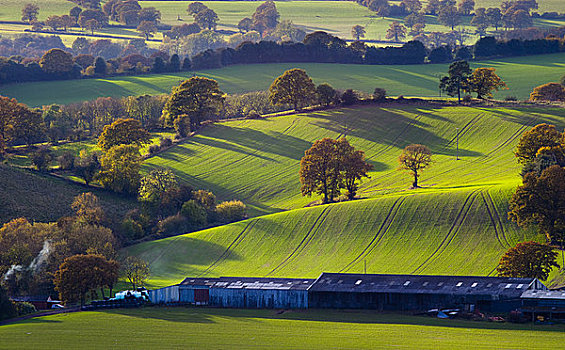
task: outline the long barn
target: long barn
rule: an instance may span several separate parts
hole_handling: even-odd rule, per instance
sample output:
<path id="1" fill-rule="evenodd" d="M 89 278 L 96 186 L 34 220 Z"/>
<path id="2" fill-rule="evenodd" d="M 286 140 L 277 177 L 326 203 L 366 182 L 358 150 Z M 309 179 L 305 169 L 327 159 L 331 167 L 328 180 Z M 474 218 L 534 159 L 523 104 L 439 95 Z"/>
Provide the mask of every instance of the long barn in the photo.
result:
<path id="1" fill-rule="evenodd" d="M 520 297 L 527 291 L 546 291 L 547 289 L 541 282 L 533 278 L 517 278 L 470 276 L 436 276 L 414 275 L 364 274 L 324 273 L 317 279 L 235 277 L 203 278 L 187 278 L 180 284 L 148 292 L 152 303 L 179 303 L 231 308 L 263 308 L 286 309 L 324 308 L 341 309 L 367 309 L 401 311 L 415 311 L 436 308 L 460 308 L 469 311 L 477 310 L 495 312 L 505 312 L 521 307 L 524 300 Z"/>

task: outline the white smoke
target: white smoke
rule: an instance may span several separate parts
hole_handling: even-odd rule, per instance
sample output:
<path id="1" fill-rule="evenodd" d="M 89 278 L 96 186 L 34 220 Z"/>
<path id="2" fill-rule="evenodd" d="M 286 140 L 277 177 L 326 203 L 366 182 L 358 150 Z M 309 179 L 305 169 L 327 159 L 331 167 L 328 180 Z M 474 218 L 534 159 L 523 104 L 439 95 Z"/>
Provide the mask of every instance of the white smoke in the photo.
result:
<path id="1" fill-rule="evenodd" d="M 50 245 L 49 241 L 45 241 L 43 245 L 42 249 L 36 257 L 35 257 L 27 268 L 21 265 L 12 265 L 10 269 L 3 276 L 4 280 L 7 280 L 15 273 L 27 271 L 31 272 L 34 275 L 39 272 L 47 260 L 49 256 L 50 252 Z"/>
<path id="2" fill-rule="evenodd" d="M 39 253 L 33 260 L 30 264 L 28 268 L 31 272 L 34 275 L 39 272 L 42 266 L 44 265 L 48 258 L 50 253 L 50 245 L 49 241 L 45 241 L 42 249 Z"/>

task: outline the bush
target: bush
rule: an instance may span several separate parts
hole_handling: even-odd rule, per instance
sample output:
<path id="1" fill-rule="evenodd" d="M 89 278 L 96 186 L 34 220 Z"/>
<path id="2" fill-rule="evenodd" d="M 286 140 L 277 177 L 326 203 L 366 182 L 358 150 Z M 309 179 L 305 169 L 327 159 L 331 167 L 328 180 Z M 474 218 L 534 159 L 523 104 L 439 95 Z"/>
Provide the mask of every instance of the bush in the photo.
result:
<path id="1" fill-rule="evenodd" d="M 231 201 L 223 202 L 216 206 L 216 212 L 220 221 L 227 223 L 233 222 L 241 220 L 245 218 L 245 212 L 246 208 L 245 204 L 240 201 L 236 200 Z"/>
<path id="2" fill-rule="evenodd" d="M 183 114 L 175 118 L 175 119 L 173 123 L 174 128 L 178 135 L 182 137 L 187 137 L 190 132 L 192 131 L 191 124 L 191 119 L 188 115 L 184 114 Z"/>
<path id="3" fill-rule="evenodd" d="M 69 151 L 65 151 L 62 155 L 58 157 L 59 168 L 62 170 L 71 170 L 74 168 L 75 156 Z"/>
<path id="4" fill-rule="evenodd" d="M 14 304 L 17 315 L 17 316 L 21 316 L 37 312 L 36 307 L 32 304 L 28 302 L 16 302 Z"/>
<path id="5" fill-rule="evenodd" d="M 193 193 L 193 197 L 196 202 L 205 209 L 210 211 L 215 209 L 216 203 L 216 196 L 211 192 L 204 190 L 199 190 L 194 192 Z"/>
<path id="6" fill-rule="evenodd" d="M 257 119 L 261 118 L 261 116 L 257 111 L 253 110 L 252 110 L 248 112 L 246 116 L 247 119 Z"/>
<path id="7" fill-rule="evenodd" d="M 207 213 L 205 208 L 200 205 L 194 200 L 189 200 L 183 204 L 182 208 L 180 212 L 191 224 L 200 225 L 206 225 L 207 221 Z"/>
<path id="8" fill-rule="evenodd" d="M 160 145 L 158 145 L 162 148 L 164 148 L 172 146 L 173 142 L 170 138 L 166 137 L 167 138 L 160 138 Z"/>
<path id="9" fill-rule="evenodd" d="M 507 96 L 503 99 L 506 101 L 518 101 L 517 97 L 516 96 L 512 96 L 511 95 Z"/>
<path id="10" fill-rule="evenodd" d="M 386 100 L 387 93 L 385 89 L 377 87 L 378 88 L 375 88 L 373 95 L 373 99 L 376 101 L 382 101 Z"/>
<path id="11" fill-rule="evenodd" d="M 11 318 L 15 316 L 16 316 L 16 311 L 14 306 L 10 299 L 9 299 L 7 294 L 5 290 L 0 283 L 0 320 Z"/>
<path id="12" fill-rule="evenodd" d="M 151 145 L 148 150 L 149 150 L 149 154 L 154 154 L 160 151 L 161 147 L 158 145 Z"/>
<path id="13" fill-rule="evenodd" d="M 341 101 L 342 105 L 348 106 L 349 105 L 353 105 L 357 103 L 358 101 L 358 97 L 355 91 L 351 89 L 347 89 L 342 95 L 341 97 Z"/>
<path id="14" fill-rule="evenodd" d="M 462 101 L 466 103 L 470 103 L 472 100 L 472 96 L 468 95 L 465 95 L 462 99 Z"/>
<path id="15" fill-rule="evenodd" d="M 157 233 L 164 235 L 169 235 L 185 233 L 188 229 L 189 225 L 188 221 L 183 215 L 177 214 L 168 217 L 160 221 L 157 225 Z"/>
<path id="16" fill-rule="evenodd" d="M 121 231 L 129 240 L 133 240 L 141 238 L 144 236 L 144 231 L 141 224 L 130 218 L 123 220 L 121 226 Z"/>
<path id="17" fill-rule="evenodd" d="M 52 160 L 52 156 L 51 151 L 49 148 L 45 147 L 40 147 L 39 149 L 32 154 L 31 160 L 33 165 L 36 169 L 40 171 L 47 171 Z"/>

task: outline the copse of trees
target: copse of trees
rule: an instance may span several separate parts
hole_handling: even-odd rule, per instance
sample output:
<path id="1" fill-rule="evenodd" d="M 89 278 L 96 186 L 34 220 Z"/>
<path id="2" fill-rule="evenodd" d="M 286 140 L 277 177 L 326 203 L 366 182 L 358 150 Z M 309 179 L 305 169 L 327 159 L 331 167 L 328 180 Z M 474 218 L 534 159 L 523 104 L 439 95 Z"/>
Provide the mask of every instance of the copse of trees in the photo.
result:
<path id="1" fill-rule="evenodd" d="M 476 93 L 479 99 L 489 98 L 493 97 L 493 92 L 507 87 L 505 82 L 496 74 L 494 68 L 477 68 L 472 72 L 468 62 L 463 60 L 452 63 L 449 68 L 448 75 L 440 78 L 440 89 L 452 97 L 457 96 L 459 104 L 461 101 L 461 96 L 462 92 L 471 93 Z"/>
<path id="2" fill-rule="evenodd" d="M 315 142 L 310 149 L 305 151 L 305 156 L 301 159 L 299 175 L 301 184 L 301 191 L 303 196 L 310 196 L 315 193 L 323 196 L 322 203 L 330 203 L 339 197 L 341 189 L 347 189 L 347 198 L 352 199 L 356 196 L 356 192 L 358 187 L 357 182 L 363 178 L 368 177 L 368 172 L 373 169 L 373 166 L 365 161 L 364 152 L 357 150 L 349 144 L 346 138 L 338 140 L 334 140 L 330 138 L 325 138 Z"/>

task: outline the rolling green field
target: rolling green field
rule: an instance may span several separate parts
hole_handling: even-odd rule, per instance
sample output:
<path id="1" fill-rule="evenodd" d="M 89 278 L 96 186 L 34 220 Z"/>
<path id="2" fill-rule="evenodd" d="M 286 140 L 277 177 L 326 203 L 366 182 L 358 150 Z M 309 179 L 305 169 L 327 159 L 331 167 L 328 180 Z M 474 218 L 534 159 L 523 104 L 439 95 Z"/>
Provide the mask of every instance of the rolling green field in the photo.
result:
<path id="1" fill-rule="evenodd" d="M 270 311 L 193 308 L 145 308 L 54 315 L 0 326 L 0 349 L 120 348 L 124 349 L 151 348 L 247 349 L 251 348 L 292 349 L 302 348 L 315 349 L 343 348 L 360 349 L 401 348 L 436 349 L 502 349 L 546 349 L 559 348 L 565 340 L 564 326 L 537 326 L 451 320 L 440 320 L 431 318 L 367 312 L 326 311 L 287 312 L 280 314 Z"/>
<path id="2" fill-rule="evenodd" d="M 409 96 L 438 96 L 438 77 L 447 73 L 448 65 L 444 64 L 385 66 L 324 64 L 314 63 L 284 63 L 278 64 L 240 65 L 218 69 L 184 73 L 76 80 L 40 82 L 4 85 L 0 85 L 0 95 L 12 97 L 33 107 L 52 104 L 64 104 L 94 99 L 104 96 L 126 96 L 148 94 L 152 95 L 170 93 L 172 87 L 195 74 L 208 77 L 218 81 L 222 90 L 228 93 L 238 93 L 268 89 L 274 79 L 288 69 L 297 67 L 305 69 L 317 85 L 326 81 L 338 89 L 354 88 L 361 91 L 372 92 L 377 86 L 386 88 L 390 96 L 404 95 Z M 507 82 L 510 90 L 502 90 L 494 96 L 501 99 L 510 95 L 526 100 L 534 87 L 552 81 L 558 81 L 565 72 L 565 53 L 560 54 L 520 57 L 486 61 L 472 62 L 471 67 L 495 67 L 499 75 Z"/>
<path id="3" fill-rule="evenodd" d="M 565 120 L 561 109 L 441 107 L 391 105 L 387 107 L 360 107 L 253 120 L 224 122 L 208 127 L 184 143 L 146 161 L 148 167 L 167 167 L 173 169 L 179 177 L 196 187 L 210 189 L 223 199 L 241 198 L 250 208 L 251 216 L 286 209 L 298 209 L 256 218 L 225 226 L 130 247 L 127 251 L 149 261 L 152 271 L 151 286 L 161 286 L 177 283 L 187 276 L 222 276 L 227 275 L 316 277 L 322 272 L 362 272 L 365 264 L 369 273 L 389 273 L 487 275 L 493 273 L 503 252 L 520 241 L 542 238 L 527 230 L 520 230 L 506 219 L 507 205 L 511 193 L 519 183 L 519 169 L 512 152 L 521 134 L 532 126 L 546 121 L 563 127 Z M 375 167 L 370 179 L 362 183 L 360 195 L 368 199 L 297 210 L 317 198 L 303 198 L 299 191 L 298 171 L 300 158 L 313 141 L 325 137 L 345 136 L 356 148 L 364 150 Z M 435 155 L 435 164 L 421 176 L 422 189 L 409 191 L 410 177 L 396 170 L 396 160 L 402 148 L 411 143 L 427 144 Z M 460 161 L 455 160 L 455 137 L 459 128 Z"/>

